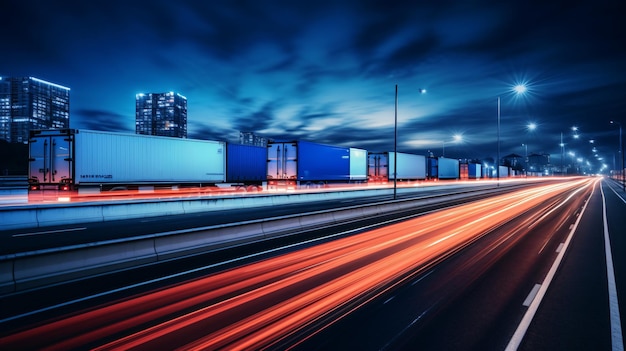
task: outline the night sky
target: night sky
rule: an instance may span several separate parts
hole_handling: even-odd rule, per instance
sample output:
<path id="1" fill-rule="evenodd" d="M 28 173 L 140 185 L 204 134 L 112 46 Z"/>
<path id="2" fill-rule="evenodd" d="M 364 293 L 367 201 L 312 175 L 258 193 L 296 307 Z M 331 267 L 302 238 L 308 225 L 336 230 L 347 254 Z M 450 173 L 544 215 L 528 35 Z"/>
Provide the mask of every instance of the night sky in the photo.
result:
<path id="1" fill-rule="evenodd" d="M 188 98 L 188 129 L 190 138 L 237 141 L 239 131 L 251 131 L 273 139 L 299 139 L 378 151 L 393 151 L 395 88 L 398 84 L 398 150 L 424 154 L 429 150 L 440 156 L 444 142 L 446 156 L 461 158 L 495 158 L 497 147 L 497 97 L 501 99 L 501 155 L 519 154 L 539 152 L 552 154 L 553 160 L 561 157 L 560 139 L 562 132 L 566 151 L 598 165 L 590 150 L 595 146 L 609 169 L 619 157 L 619 130 L 610 120 L 626 122 L 626 23 L 620 1 L 318 1 L 98 1 L 50 1 L 10 0 L 2 4 L 0 76 L 31 76 L 71 87 L 70 127 L 134 133 L 136 93 L 176 91 Z M 523 83 L 529 88 L 525 95 L 515 95 L 512 86 Z M 462 142 L 453 142 L 454 134 L 463 134 Z M 527 130 L 528 123 L 537 123 L 535 131 Z"/>

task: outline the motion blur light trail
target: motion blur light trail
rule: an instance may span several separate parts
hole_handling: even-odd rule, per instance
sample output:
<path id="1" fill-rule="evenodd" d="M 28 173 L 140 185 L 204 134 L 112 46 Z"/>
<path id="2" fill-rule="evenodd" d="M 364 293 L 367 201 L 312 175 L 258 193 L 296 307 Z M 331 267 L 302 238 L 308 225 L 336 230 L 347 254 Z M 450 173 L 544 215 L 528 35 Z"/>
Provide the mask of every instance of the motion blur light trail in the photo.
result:
<path id="1" fill-rule="evenodd" d="M 416 274 L 429 265 L 515 217 L 546 201 L 554 201 L 565 193 L 570 193 L 567 202 L 579 191 L 590 191 L 592 185 L 600 179 L 587 178 L 567 181 L 556 185 L 543 185 L 429 214 L 407 221 L 355 235 L 229 270 L 206 277 L 132 298 L 62 319 L 52 321 L 0 339 L 2 349 L 21 348 L 55 350 L 95 347 L 99 350 L 128 349 L 144 350 L 163 349 L 226 349 L 233 350 L 269 347 L 314 325 L 327 325 L 386 291 L 405 278 Z"/>

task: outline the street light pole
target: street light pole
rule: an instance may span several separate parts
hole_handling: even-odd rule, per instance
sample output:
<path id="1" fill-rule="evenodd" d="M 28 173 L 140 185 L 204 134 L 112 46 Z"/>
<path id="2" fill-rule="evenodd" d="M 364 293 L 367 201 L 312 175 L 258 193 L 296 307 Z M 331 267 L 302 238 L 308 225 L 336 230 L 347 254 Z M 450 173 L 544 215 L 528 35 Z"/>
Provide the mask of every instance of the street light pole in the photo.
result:
<path id="1" fill-rule="evenodd" d="M 560 144 L 559 144 L 561 148 L 561 176 L 564 176 L 564 168 L 563 170 L 564 164 L 564 147 L 563 138 L 563 134 L 561 131 L 560 138 Z"/>
<path id="2" fill-rule="evenodd" d="M 521 145 L 525 147 L 525 158 L 524 171 L 525 176 L 527 176 L 528 168 L 529 159 L 528 158 L 528 145 L 525 143 L 524 143 Z"/>
<path id="3" fill-rule="evenodd" d="M 393 168 L 394 184 L 393 199 L 396 200 L 397 196 L 397 179 L 396 175 L 397 169 L 397 133 L 398 135 L 397 128 L 397 121 L 398 99 L 398 86 L 396 83 L 395 88 L 395 97 L 394 132 L 394 166 Z"/>
<path id="4" fill-rule="evenodd" d="M 617 124 L 619 127 L 619 151 L 621 155 L 621 171 L 620 171 L 622 178 L 623 191 L 626 192 L 626 177 L 625 173 L 624 152 L 624 148 L 622 136 L 622 125 L 620 122 L 612 121 L 609 123 L 613 124 Z"/>
<path id="5" fill-rule="evenodd" d="M 622 125 L 620 122 L 619 129 L 619 151 L 622 155 L 622 192 L 623 190 L 626 194 L 626 176 L 624 173 L 624 143 L 622 139 Z"/>
<path id="6" fill-rule="evenodd" d="M 497 187 L 499 187 L 500 173 L 500 96 L 498 96 L 497 101 L 497 159 L 496 163 L 497 179 Z"/>

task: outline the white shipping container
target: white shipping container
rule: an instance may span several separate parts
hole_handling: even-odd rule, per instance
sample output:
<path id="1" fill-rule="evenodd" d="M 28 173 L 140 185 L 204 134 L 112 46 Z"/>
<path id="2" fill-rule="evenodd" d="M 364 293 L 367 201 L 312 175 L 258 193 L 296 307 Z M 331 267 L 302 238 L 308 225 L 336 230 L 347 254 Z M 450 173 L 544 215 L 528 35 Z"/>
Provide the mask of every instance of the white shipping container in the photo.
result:
<path id="1" fill-rule="evenodd" d="M 367 180 L 367 161 L 367 151 L 362 149 L 354 148 L 350 148 L 350 180 Z"/>
<path id="2" fill-rule="evenodd" d="M 199 182 L 216 183 L 225 181 L 225 142 L 210 141 L 107 132 L 80 130 L 75 135 L 75 184 L 86 183 L 153 183 L 176 182 Z"/>
<path id="3" fill-rule="evenodd" d="M 397 153 L 397 162 L 398 162 L 396 171 L 398 180 L 422 180 L 426 178 L 426 161 L 425 156 L 405 153 Z M 393 173 L 395 161 L 394 160 L 394 152 L 389 152 L 389 163 L 390 175 L 389 179 L 393 179 Z"/>
<path id="4" fill-rule="evenodd" d="M 509 171 L 509 167 L 505 166 L 499 166 L 499 177 L 501 178 L 505 178 L 510 176 Z"/>

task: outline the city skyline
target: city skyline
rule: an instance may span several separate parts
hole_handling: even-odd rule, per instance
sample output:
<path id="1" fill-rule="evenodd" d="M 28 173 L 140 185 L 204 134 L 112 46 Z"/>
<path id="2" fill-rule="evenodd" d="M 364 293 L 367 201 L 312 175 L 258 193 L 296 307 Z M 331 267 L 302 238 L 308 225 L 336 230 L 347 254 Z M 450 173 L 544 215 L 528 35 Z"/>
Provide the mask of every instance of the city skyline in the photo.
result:
<path id="1" fill-rule="evenodd" d="M 0 57 L 0 76 L 31 75 L 72 87 L 70 127 L 134 133 L 134 95 L 148 91 L 181 91 L 188 97 L 188 138 L 236 140 L 241 130 L 277 139 L 300 139 L 329 144 L 364 148 L 373 151 L 391 151 L 393 146 L 394 88 L 398 84 L 398 151 L 441 154 L 462 158 L 496 157 L 496 100 L 501 97 L 501 154 L 549 153 L 557 163 L 561 154 L 560 137 L 562 132 L 567 150 L 591 159 L 590 139 L 610 167 L 618 149 L 617 129 L 609 120 L 624 121 L 625 104 L 619 93 L 626 87 L 626 54 L 619 35 L 623 30 L 615 2 L 602 1 L 592 4 L 551 2 L 538 5 L 494 4 L 489 2 L 421 4 L 401 2 L 389 7 L 377 2 L 321 2 L 314 5 L 275 1 L 208 4 L 156 2 L 147 9 L 140 4 L 63 2 L 59 7 L 32 0 L 7 5 L 12 18 L 31 17 L 31 25 L 6 40 L 11 54 Z M 522 82 L 529 88 L 525 95 L 516 95 L 510 88 Z M 463 134 L 462 142 L 453 143 L 454 134 Z M 526 127 L 536 122 L 535 131 Z"/>

